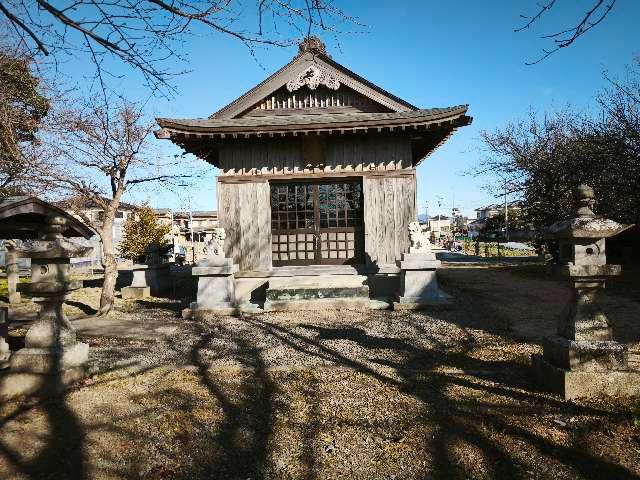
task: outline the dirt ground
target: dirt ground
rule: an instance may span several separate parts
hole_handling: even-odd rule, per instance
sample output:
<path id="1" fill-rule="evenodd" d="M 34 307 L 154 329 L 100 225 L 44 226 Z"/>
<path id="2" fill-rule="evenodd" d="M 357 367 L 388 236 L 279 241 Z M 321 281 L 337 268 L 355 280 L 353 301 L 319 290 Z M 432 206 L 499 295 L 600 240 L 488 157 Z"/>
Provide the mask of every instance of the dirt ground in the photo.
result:
<path id="1" fill-rule="evenodd" d="M 361 479 L 467 478 L 490 479 L 640 479 L 640 426 L 634 426 L 633 401 L 611 398 L 569 403 L 539 390 L 529 375 L 530 354 L 539 352 L 539 339 L 555 330 L 555 322 L 570 294 L 564 283 L 546 277 L 540 267 L 449 264 L 439 273 L 442 288 L 456 299 L 450 308 L 419 312 L 335 311 L 269 314 L 195 322 L 179 319 L 180 302 L 167 299 L 133 303 L 120 301 L 107 319 L 84 318 L 74 323 L 90 346 L 91 376 L 61 398 L 25 400 L 0 404 L 0 478 L 103 479 L 132 478 L 157 479 L 321 479 L 338 478 Z M 616 335 L 637 353 L 640 339 L 640 285 L 623 279 L 608 289 L 601 302 L 616 326 Z M 97 308 L 98 288 L 76 291 L 65 307 L 72 318 L 88 317 Z M 27 303 L 11 311 L 13 320 L 33 319 L 34 308 Z M 19 346 L 26 328 L 17 320 L 11 329 L 13 347 Z"/>

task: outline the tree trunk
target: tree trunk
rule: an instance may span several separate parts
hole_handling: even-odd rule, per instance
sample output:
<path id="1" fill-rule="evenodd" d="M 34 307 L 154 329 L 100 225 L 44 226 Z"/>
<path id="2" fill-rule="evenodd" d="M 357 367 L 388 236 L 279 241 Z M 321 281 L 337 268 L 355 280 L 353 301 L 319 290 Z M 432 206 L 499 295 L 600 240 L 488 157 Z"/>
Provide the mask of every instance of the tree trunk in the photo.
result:
<path id="1" fill-rule="evenodd" d="M 102 245 L 102 263 L 104 270 L 104 278 L 100 301 L 99 315 L 105 315 L 112 309 L 114 301 L 116 281 L 117 279 L 117 261 L 114 253 L 112 232 L 113 226 L 113 219 L 107 218 L 110 215 L 106 212 L 105 219 L 100 233 Z"/>

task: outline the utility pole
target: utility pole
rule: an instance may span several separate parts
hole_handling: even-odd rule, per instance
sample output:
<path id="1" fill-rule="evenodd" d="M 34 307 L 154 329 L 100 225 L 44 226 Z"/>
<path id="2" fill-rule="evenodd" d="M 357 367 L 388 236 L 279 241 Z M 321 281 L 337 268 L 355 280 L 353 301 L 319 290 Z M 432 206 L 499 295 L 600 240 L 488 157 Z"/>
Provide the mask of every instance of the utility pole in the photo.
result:
<path id="1" fill-rule="evenodd" d="M 504 187 L 504 199 L 505 219 L 505 238 L 507 242 L 509 241 L 508 222 L 508 214 L 507 193 L 507 183 L 505 180 Z"/>
<path id="2" fill-rule="evenodd" d="M 189 205 L 189 220 L 190 234 L 192 246 L 192 260 L 194 264 L 196 261 L 195 247 L 195 243 L 193 227 L 193 218 L 192 214 L 191 203 Z"/>

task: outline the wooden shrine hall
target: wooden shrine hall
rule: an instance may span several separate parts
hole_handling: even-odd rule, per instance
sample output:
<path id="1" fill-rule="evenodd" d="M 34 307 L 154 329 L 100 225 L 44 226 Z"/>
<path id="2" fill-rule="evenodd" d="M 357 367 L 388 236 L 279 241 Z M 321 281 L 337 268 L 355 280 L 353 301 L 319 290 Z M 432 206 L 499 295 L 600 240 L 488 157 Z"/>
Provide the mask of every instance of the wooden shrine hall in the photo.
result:
<path id="1" fill-rule="evenodd" d="M 283 267 L 319 265 L 351 265 L 367 273 L 394 273 L 397 261 L 409 245 L 407 225 L 416 219 L 416 167 L 458 128 L 471 124 L 466 105 L 443 108 L 421 109 L 373 84 L 333 60 L 319 39 L 311 36 L 302 43 L 294 59 L 261 83 L 206 119 L 182 119 L 158 118 L 157 138 L 166 139 L 221 169 L 217 179 L 219 222 L 226 229 L 225 254 L 239 264 L 239 276 L 267 276 Z"/>

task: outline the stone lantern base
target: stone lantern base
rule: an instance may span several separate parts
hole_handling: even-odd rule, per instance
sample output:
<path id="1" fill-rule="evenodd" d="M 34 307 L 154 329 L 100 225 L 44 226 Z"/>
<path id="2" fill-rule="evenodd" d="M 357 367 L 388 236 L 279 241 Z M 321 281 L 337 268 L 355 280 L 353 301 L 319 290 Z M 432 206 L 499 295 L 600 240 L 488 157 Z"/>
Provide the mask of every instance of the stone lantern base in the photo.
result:
<path id="1" fill-rule="evenodd" d="M 571 370 L 560 368 L 545 359 L 542 355 L 533 355 L 532 360 L 533 371 L 537 382 L 546 390 L 559 395 L 566 400 L 580 398 L 595 398 L 603 395 L 612 396 L 640 396 L 640 372 L 625 370 L 592 370 Z"/>
<path id="2" fill-rule="evenodd" d="M 558 325 L 558 334 L 543 339 L 543 355 L 533 355 L 532 362 L 535 376 L 540 384 L 550 391 L 568 399 L 597 397 L 602 395 L 619 396 L 629 396 L 640 395 L 640 373 L 628 370 L 628 351 L 625 345 L 613 340 L 613 328 L 598 303 L 596 293 L 605 285 L 602 279 L 581 279 L 573 281 L 574 294 L 565 311 L 565 315 Z"/>
<path id="3" fill-rule="evenodd" d="M 135 264 L 132 269 L 132 284 L 121 289 L 122 299 L 140 299 L 147 298 L 151 296 L 160 296 L 171 289 L 170 263 L 165 264 L 155 264 L 151 265 L 141 264 Z"/>
<path id="4" fill-rule="evenodd" d="M 71 384 L 83 378 L 86 372 L 85 366 L 88 359 L 89 345 L 77 341 L 75 332 L 62 312 L 65 293 L 44 295 L 33 300 L 41 306 L 37 321 L 29 329 L 25 337 L 25 347 L 13 353 L 10 359 L 10 372 L 4 376 L 0 382 L 0 398 L 12 398 L 17 396 L 34 394 L 46 395 L 59 393 Z"/>

